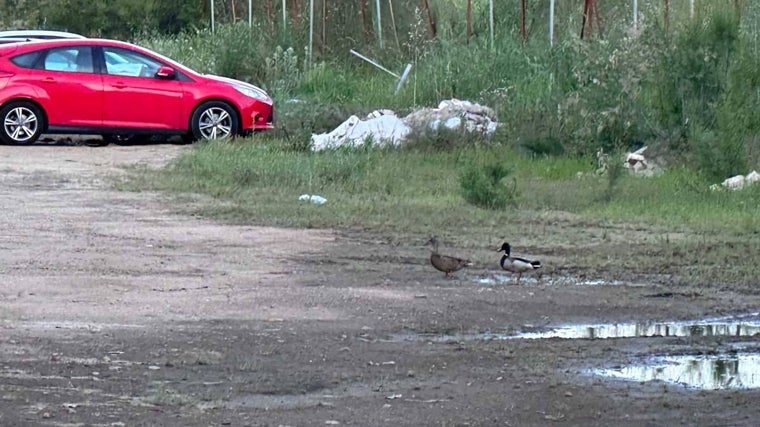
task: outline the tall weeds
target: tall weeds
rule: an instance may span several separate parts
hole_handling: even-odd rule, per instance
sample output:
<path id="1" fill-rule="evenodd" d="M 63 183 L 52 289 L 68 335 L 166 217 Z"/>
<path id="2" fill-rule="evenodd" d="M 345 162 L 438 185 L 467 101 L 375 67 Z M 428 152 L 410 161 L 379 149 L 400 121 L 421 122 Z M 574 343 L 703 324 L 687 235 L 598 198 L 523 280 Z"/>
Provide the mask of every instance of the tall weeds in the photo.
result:
<path id="1" fill-rule="evenodd" d="M 760 5 L 747 5 L 740 21 L 731 7 L 720 7 L 717 1 L 692 20 L 683 11 L 665 31 L 659 6 L 644 5 L 638 28 L 632 29 L 619 8 L 602 9 L 606 25 L 602 34 L 595 31 L 590 39 L 580 40 L 576 32 L 580 24 L 571 7 L 562 3 L 569 17 L 557 30 L 555 46 L 549 47 L 545 38 L 533 34 L 524 42 L 516 32 L 496 31 L 496 44 L 491 48 L 484 26 L 476 26 L 469 44 L 463 37 L 463 26 L 453 21 L 432 40 L 423 13 L 410 9 L 404 19 L 408 32 L 399 31 L 401 44 L 380 50 L 370 44 L 361 45 L 388 68 L 400 72 L 408 61 L 414 65 L 411 78 L 399 93 L 395 93 L 396 79 L 342 50 L 329 55 L 317 52 L 314 63 L 306 61 L 302 34 L 289 38 L 255 24 L 252 30 L 245 24 L 220 25 L 214 34 L 207 30 L 188 30 L 173 36 L 146 34 L 138 41 L 202 71 L 226 75 L 260 84 L 275 97 L 279 127 L 305 144 L 309 133 L 332 129 L 351 113 L 363 114 L 378 108 L 392 108 L 402 115 L 419 106 L 435 106 L 443 99 L 455 97 L 484 103 L 495 110 L 505 130 L 497 141 L 540 155 L 587 156 L 601 148 L 608 152 L 623 151 L 648 145 L 671 161 L 684 163 L 717 179 L 756 166 L 760 158 L 758 138 L 760 79 L 757 75 Z M 515 17 L 502 12 L 504 22 L 514 27 Z M 454 14 L 462 11 L 451 4 L 440 10 Z M 335 34 L 336 43 L 348 43 L 348 39 Z M 543 19 L 543 9 L 535 8 L 536 19 Z"/>

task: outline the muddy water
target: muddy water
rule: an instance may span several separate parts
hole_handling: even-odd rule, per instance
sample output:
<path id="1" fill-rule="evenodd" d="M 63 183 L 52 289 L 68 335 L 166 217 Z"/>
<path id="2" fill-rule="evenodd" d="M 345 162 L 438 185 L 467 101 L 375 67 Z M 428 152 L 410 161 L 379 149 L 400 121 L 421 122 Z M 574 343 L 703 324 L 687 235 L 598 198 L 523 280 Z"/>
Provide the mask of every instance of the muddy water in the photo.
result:
<path id="1" fill-rule="evenodd" d="M 681 385 L 687 388 L 707 390 L 728 389 L 747 389 L 760 387 L 760 354 L 748 353 L 735 353 L 737 354 L 702 356 L 680 355 L 653 358 L 644 363 L 621 367 L 591 370 L 593 374 L 611 378 L 642 382 L 653 381 L 663 381 L 669 383 Z"/>
<path id="2" fill-rule="evenodd" d="M 515 335 L 505 337 L 505 339 L 541 339 L 552 338 L 585 339 L 627 338 L 638 337 L 678 337 L 701 336 L 751 336 L 760 333 L 760 316 L 756 313 L 749 315 L 718 318 L 690 321 L 621 323 L 586 325 L 567 325 L 547 330 L 525 332 Z"/>
<path id="3" fill-rule="evenodd" d="M 753 336 L 760 333 L 760 313 L 754 313 L 746 315 L 732 316 L 689 321 L 592 324 L 580 324 L 564 325 L 553 328 L 536 330 L 530 330 L 515 334 L 511 333 L 484 332 L 480 333 L 436 335 L 411 333 L 394 335 L 385 341 L 431 341 L 435 342 L 485 340 L 534 339 L 547 339 L 551 338 L 570 339 L 605 339 L 620 338 L 653 337 L 727 336 L 742 337 Z"/>

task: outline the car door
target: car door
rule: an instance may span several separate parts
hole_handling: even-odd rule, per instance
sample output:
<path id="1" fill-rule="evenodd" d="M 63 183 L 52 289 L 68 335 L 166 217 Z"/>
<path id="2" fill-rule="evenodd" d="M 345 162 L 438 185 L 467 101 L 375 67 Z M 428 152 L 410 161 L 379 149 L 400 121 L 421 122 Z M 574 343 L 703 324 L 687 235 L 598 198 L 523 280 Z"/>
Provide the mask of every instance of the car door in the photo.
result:
<path id="1" fill-rule="evenodd" d="M 102 109 L 103 87 L 101 75 L 94 73 L 92 50 L 90 46 L 83 45 L 52 48 L 46 51 L 33 70 L 30 70 L 29 78 L 36 81 L 43 94 L 40 98 L 40 102 L 47 116 L 49 126 L 78 127 L 87 128 L 100 126 L 102 122 Z"/>
<path id="2" fill-rule="evenodd" d="M 103 123 L 106 127 L 120 129 L 146 129 L 169 130 L 187 129 L 188 124 L 180 122 L 183 93 L 182 82 L 175 79 L 160 78 L 156 76 L 157 69 L 165 64 L 139 52 L 123 48 L 103 46 L 101 50 L 101 56 L 103 63 L 103 84 L 104 90 L 103 113 Z"/>

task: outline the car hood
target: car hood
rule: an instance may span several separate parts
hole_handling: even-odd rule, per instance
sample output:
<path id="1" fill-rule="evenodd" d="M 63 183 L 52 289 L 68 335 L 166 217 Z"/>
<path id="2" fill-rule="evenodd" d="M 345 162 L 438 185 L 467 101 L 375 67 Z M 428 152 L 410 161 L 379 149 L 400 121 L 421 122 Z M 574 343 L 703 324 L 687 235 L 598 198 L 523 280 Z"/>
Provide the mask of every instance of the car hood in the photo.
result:
<path id="1" fill-rule="evenodd" d="M 203 74 L 203 77 L 213 80 L 234 85 L 242 86 L 261 93 L 265 95 L 267 99 L 271 101 L 271 99 L 265 90 L 262 89 L 255 85 L 238 80 L 230 78 L 215 75 L 207 74 Z"/>

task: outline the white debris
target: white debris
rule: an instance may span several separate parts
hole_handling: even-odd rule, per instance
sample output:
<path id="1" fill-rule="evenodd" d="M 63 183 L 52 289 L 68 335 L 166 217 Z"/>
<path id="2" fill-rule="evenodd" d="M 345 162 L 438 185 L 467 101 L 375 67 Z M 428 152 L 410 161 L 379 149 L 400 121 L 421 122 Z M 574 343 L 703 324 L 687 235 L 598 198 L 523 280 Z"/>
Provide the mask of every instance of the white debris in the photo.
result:
<path id="1" fill-rule="evenodd" d="M 645 146 L 631 153 L 628 153 L 625 160 L 624 167 L 638 171 L 649 168 L 649 165 L 645 156 L 644 157 L 644 152 L 647 150 L 648 146 Z"/>
<path id="2" fill-rule="evenodd" d="M 728 178 L 721 183 L 721 187 L 732 190 L 738 190 L 750 185 L 756 182 L 760 181 L 760 174 L 754 170 L 746 175 L 738 175 Z M 710 185 L 710 189 L 715 190 L 719 189 L 717 184 Z"/>
<path id="3" fill-rule="evenodd" d="M 373 143 L 385 145 L 398 145 L 404 140 L 411 130 L 403 121 L 393 114 L 387 114 L 365 120 L 353 115 L 331 132 L 318 135 L 314 134 L 311 139 L 311 147 L 314 151 L 345 146 L 359 147 L 369 140 Z"/>
<path id="4" fill-rule="evenodd" d="M 438 130 L 443 127 L 451 130 L 462 129 L 468 132 L 479 133 L 486 135 L 492 135 L 498 126 L 494 111 L 487 107 L 472 102 L 455 99 L 441 101 L 437 108 L 424 108 L 413 112 L 404 118 L 404 122 L 417 132 L 423 132 L 428 129 Z"/>
<path id="5" fill-rule="evenodd" d="M 472 102 L 452 99 L 443 101 L 435 108 L 424 108 L 413 112 L 402 119 L 396 116 L 395 112 L 386 109 L 376 110 L 363 119 L 353 115 L 331 132 L 320 134 L 313 134 L 311 138 L 311 147 L 313 151 L 346 146 L 359 146 L 370 140 L 373 144 L 398 146 L 404 143 L 411 133 L 421 134 L 429 130 L 449 129 L 454 130 L 462 129 L 468 132 L 489 135 L 493 134 L 498 126 L 493 109 Z"/>
<path id="6" fill-rule="evenodd" d="M 649 146 L 645 146 L 635 151 L 627 154 L 626 155 L 623 166 L 628 169 L 634 174 L 642 176 L 653 176 L 661 172 L 661 168 L 656 164 L 645 156 L 645 153 Z"/>
<path id="7" fill-rule="evenodd" d="M 312 203 L 312 204 L 321 205 L 327 202 L 327 199 L 321 196 L 317 195 L 316 195 L 303 194 L 299 196 L 299 201 L 308 201 Z"/>
<path id="8" fill-rule="evenodd" d="M 760 173 L 756 172 L 757 171 L 752 171 L 745 177 L 745 181 L 747 184 L 751 184 L 755 182 L 760 181 Z"/>

